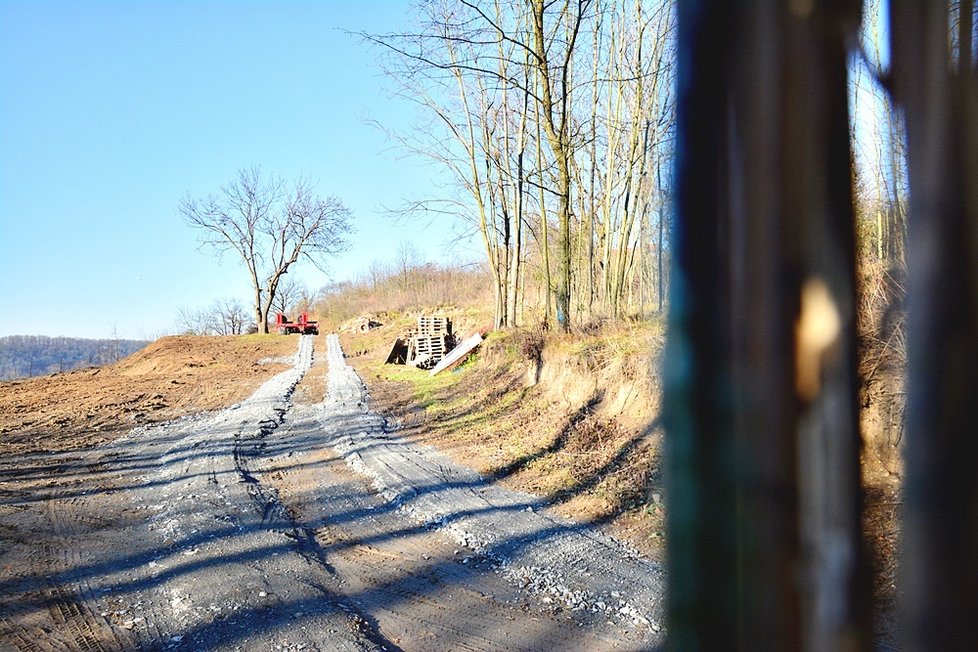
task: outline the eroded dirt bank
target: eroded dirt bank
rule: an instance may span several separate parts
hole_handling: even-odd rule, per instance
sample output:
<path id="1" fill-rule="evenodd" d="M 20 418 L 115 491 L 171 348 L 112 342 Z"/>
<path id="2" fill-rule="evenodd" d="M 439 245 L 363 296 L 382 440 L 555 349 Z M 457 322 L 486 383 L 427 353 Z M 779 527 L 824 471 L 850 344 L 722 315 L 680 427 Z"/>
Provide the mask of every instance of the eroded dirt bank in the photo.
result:
<path id="1" fill-rule="evenodd" d="M 346 366 L 334 340 L 330 347 L 330 389 L 324 402 L 295 403 L 292 391 L 312 364 L 312 339 L 304 337 L 291 367 L 267 381 L 253 395 L 226 410 L 135 429 L 122 438 L 49 449 L 35 442 L 0 459 L 0 642 L 4 648 L 21 650 L 200 649 L 422 649 L 426 650 L 645 649 L 660 637 L 661 572 L 626 548 L 588 529 L 539 512 L 532 496 L 508 493 L 429 451 L 413 448 L 384 430 L 384 420 L 371 412 L 362 386 Z M 313 386 L 328 366 L 312 365 Z M 645 579 L 627 576 L 627 567 L 637 568 Z"/>

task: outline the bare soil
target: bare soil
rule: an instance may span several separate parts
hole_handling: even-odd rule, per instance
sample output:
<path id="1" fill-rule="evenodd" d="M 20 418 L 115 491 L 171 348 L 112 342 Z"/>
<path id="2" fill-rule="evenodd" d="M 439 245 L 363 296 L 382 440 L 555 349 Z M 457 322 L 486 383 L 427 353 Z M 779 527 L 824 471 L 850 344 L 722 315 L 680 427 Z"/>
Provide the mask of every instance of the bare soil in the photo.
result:
<path id="1" fill-rule="evenodd" d="M 591 369 L 576 369 L 565 360 L 550 362 L 567 368 L 540 374 L 527 359 L 502 359 L 492 355 L 445 382 L 417 381 L 425 372 L 394 372 L 377 361 L 385 355 L 391 334 L 384 329 L 371 332 L 342 335 L 352 365 L 359 370 L 378 409 L 399 425 L 405 437 L 419 444 L 430 445 L 510 487 L 544 496 L 559 514 L 596 524 L 633 545 L 651 559 L 665 561 L 664 490 L 659 467 L 660 432 L 654 417 L 655 400 L 648 392 L 638 398 L 650 404 L 648 411 L 601 409 L 601 405 L 588 405 L 592 385 L 600 383 L 607 391 L 626 384 L 629 368 L 596 381 Z M 863 467 L 865 541 L 874 565 L 873 589 L 876 619 L 876 642 L 880 649 L 896 649 L 897 564 L 900 529 L 900 443 L 903 381 L 900 367 L 879 367 L 864 392 L 863 429 L 865 440 Z M 607 368 L 609 360 L 600 360 L 598 367 Z"/>
<path id="2" fill-rule="evenodd" d="M 645 359 L 622 366 L 606 377 L 596 378 L 594 369 L 577 368 L 565 359 L 544 361 L 542 370 L 525 357 L 507 358 L 499 352 L 480 353 L 479 363 L 429 383 L 427 372 L 382 364 L 390 335 L 385 328 L 374 332 L 341 335 L 345 350 L 354 352 L 347 359 L 368 385 L 372 403 L 397 426 L 402 436 L 412 442 L 433 447 L 509 488 L 541 495 L 557 514 L 599 526 L 634 546 L 650 559 L 665 562 L 663 479 L 659 468 L 662 432 L 655 415 L 656 400 L 648 387 L 632 383 L 633 377 L 651 373 Z M 609 405 L 622 387 L 632 390 L 631 405 Z"/>
<path id="3" fill-rule="evenodd" d="M 286 368 L 296 345 L 293 340 L 271 336 L 245 336 L 236 338 L 175 336 L 162 338 L 135 354 L 113 365 L 0 383 L 0 456 L 5 457 L 34 452 L 79 449 L 112 441 L 135 426 L 157 423 L 199 411 L 221 408 L 247 397 L 260 383 Z"/>
<path id="4" fill-rule="evenodd" d="M 256 389 L 292 367 L 297 337 L 251 336 L 236 338 L 167 337 L 116 365 L 0 384 L 0 650 L 219 649 L 641 649 L 644 638 L 631 626 L 597 620 L 583 611 L 517 587 L 498 573 L 490 559 L 391 507 L 372 480 L 350 469 L 348 458 L 324 444 L 321 408 L 327 398 L 325 338 L 317 338 L 315 364 L 276 403 L 247 407 Z M 370 389 L 370 408 L 408 444 L 434 447 L 498 485 L 541 496 L 541 506 L 624 538 L 654 562 L 664 558 L 662 486 L 656 470 L 661 433 L 643 411 L 601 409 L 586 389 L 563 403 L 553 396 L 579 391 L 568 384 L 533 382 L 533 365 L 526 361 L 472 367 L 430 385 L 377 373 L 376 360 L 388 336 L 345 337 L 345 347 Z M 882 644 L 892 640 L 899 524 L 899 479 L 884 466 L 867 464 L 866 539 L 877 560 L 876 591 Z"/>
<path id="5" fill-rule="evenodd" d="M 586 564 L 559 573 L 522 562 L 503 574 L 500 564 L 507 559 L 546 566 L 579 556 L 547 553 L 550 545 L 607 546 L 601 538 L 530 509 L 513 515 L 506 511 L 517 498 L 488 486 L 466 493 L 489 507 L 479 518 L 494 532 L 507 528 L 546 528 L 517 540 L 507 537 L 492 555 L 459 541 L 418 509 L 406 511 L 407 501 L 392 501 L 375 477 L 351 471 L 351 454 L 361 460 L 365 450 L 405 452 L 411 448 L 383 427 L 384 417 L 369 411 L 366 395 L 347 394 L 342 415 L 327 390 L 327 367 L 320 358 L 309 368 L 313 338 L 167 338 L 142 353 L 111 367 L 0 385 L 0 650 L 238 649 L 405 650 L 645 650 L 658 631 L 640 613 L 627 610 L 624 595 L 636 582 L 619 582 L 618 590 L 588 593 L 594 568 L 610 563 L 619 570 L 640 561 L 585 554 Z M 471 514 L 452 515 L 452 481 L 408 489 L 463 526 Z M 424 461 L 425 468 L 459 478 L 470 472 Z M 655 587 L 650 603 L 658 618 L 661 589 Z M 412 459 L 423 462 L 428 454 L 418 449 Z"/>
<path id="6" fill-rule="evenodd" d="M 131 631 L 147 619 L 139 615 L 143 606 L 115 595 L 111 588 L 94 590 L 97 580 L 112 586 L 110 568 L 100 568 L 98 580 L 85 576 L 84 568 L 98 568 L 98 560 L 125 558 L 130 539 L 126 533 L 137 513 L 129 477 L 112 467 L 125 451 L 117 446 L 133 427 L 153 425 L 241 401 L 265 381 L 289 366 L 278 359 L 294 354 L 295 340 L 255 336 L 238 338 L 166 337 L 115 365 L 0 383 L 0 596 L 0 648 L 19 650 L 79 649 L 94 650 L 131 649 L 139 644 Z M 147 465 L 142 459 L 129 470 L 138 473 Z M 129 565 L 121 560 L 116 565 L 123 570 Z"/>

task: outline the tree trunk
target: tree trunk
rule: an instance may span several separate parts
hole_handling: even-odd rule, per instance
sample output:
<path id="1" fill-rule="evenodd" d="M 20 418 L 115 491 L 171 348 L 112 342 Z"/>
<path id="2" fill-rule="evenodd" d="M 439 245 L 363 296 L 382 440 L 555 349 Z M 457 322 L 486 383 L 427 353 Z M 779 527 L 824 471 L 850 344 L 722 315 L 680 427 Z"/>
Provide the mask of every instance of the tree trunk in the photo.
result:
<path id="1" fill-rule="evenodd" d="M 540 172 L 539 187 L 538 186 L 539 200 L 542 256 L 543 260 L 544 302 L 544 324 L 549 328 L 552 324 L 551 317 L 552 295 L 552 284 L 550 260 L 549 235 L 549 225 L 546 207 L 546 197 L 543 170 L 541 113 L 540 107 L 537 103 L 535 107 L 536 127 L 536 150 L 537 168 Z"/>
<path id="2" fill-rule="evenodd" d="M 265 334 L 269 332 L 267 320 L 262 308 L 262 290 L 258 281 L 257 274 L 252 268 L 251 272 L 255 302 L 254 307 L 255 321 L 257 332 Z"/>
<path id="3" fill-rule="evenodd" d="M 978 216 L 978 85 L 970 51 L 959 50 L 957 67 L 948 62 L 948 14 L 943 3 L 896 2 L 890 8 L 893 60 L 894 93 L 906 116 L 910 194 L 908 254 L 908 349 L 909 359 L 901 577 L 903 642 L 907 650 L 978 649 L 978 635 L 971 606 L 978 603 L 978 479 L 971 454 L 978 414 L 975 390 L 978 385 Z M 960 2 L 959 30 L 969 21 L 973 3 Z M 965 46 L 971 38 L 961 36 L 958 45 Z"/>
<path id="4" fill-rule="evenodd" d="M 664 300 L 665 296 L 664 287 L 663 253 L 664 243 L 664 224 L 666 217 L 666 210 L 660 207 L 658 219 L 658 233 L 656 257 L 656 268 L 658 311 L 661 315 L 664 309 Z M 661 159 L 657 167 L 657 185 L 660 196 L 660 200 L 664 207 L 665 201 L 661 197 L 662 192 L 661 177 Z"/>
<path id="5" fill-rule="evenodd" d="M 555 68 L 559 78 L 555 80 L 551 74 L 551 51 L 545 35 L 545 12 L 550 5 L 541 0 L 532 0 L 535 64 L 540 88 L 540 98 L 543 127 L 554 155 L 557 168 L 558 224 L 558 275 L 556 304 L 558 324 L 565 332 L 570 330 L 571 276 L 572 257 L 570 223 L 571 180 L 569 162 L 572 155 L 569 130 L 570 110 L 570 63 L 583 17 L 580 12 L 587 3 L 578 1 L 578 13 L 573 15 L 567 13 L 567 4 L 559 18 L 558 25 L 565 22 L 567 31 L 562 60 Z"/>
<path id="6" fill-rule="evenodd" d="M 570 330 L 571 324 L 570 315 L 571 293 L 571 263 L 572 259 L 570 227 L 570 176 L 568 167 L 567 154 L 562 151 L 557 155 L 558 161 L 558 250 L 559 258 L 557 294 L 557 320 L 562 330 L 566 332 Z"/>
<path id="7" fill-rule="evenodd" d="M 869 576 L 861 539 L 857 381 L 855 371 L 855 251 L 850 189 L 845 37 L 858 23 L 845 0 L 816 0 L 797 12 L 794 5 L 771 0 L 743 6 L 720 0 L 680 4 L 677 217 L 665 404 L 670 505 L 667 510 L 670 546 L 670 642 L 676 649 L 869 649 Z"/>

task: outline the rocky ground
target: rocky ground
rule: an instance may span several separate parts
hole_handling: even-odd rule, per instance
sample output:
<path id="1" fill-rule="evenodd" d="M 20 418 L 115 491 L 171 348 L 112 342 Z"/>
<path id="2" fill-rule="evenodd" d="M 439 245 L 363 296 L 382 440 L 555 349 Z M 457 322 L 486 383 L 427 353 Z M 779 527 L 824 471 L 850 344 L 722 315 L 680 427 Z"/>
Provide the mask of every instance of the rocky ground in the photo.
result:
<path id="1" fill-rule="evenodd" d="M 430 449 L 402 440 L 371 407 L 364 385 L 344 361 L 336 339 L 304 337 L 292 356 L 296 338 L 236 339 L 244 349 L 224 357 L 216 343 L 211 353 L 189 345 L 180 356 L 148 351 L 112 368 L 53 377 L 48 384 L 6 383 L 0 397 L 0 648 L 18 650 L 210 649 L 435 650 L 648 649 L 661 639 L 663 577 L 659 566 L 595 529 L 549 514 L 534 496 L 506 490 Z"/>

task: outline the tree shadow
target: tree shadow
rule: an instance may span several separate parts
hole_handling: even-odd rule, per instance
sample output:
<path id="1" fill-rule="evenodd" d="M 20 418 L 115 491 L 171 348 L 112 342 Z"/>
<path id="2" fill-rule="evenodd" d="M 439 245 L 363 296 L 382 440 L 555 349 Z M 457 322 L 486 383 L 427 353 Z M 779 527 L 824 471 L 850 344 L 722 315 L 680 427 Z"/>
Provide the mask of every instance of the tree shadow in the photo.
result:
<path id="1" fill-rule="evenodd" d="M 181 443 L 181 432 L 173 432 L 156 446 L 167 451 L 165 462 L 151 450 L 139 454 L 114 450 L 98 459 L 106 468 L 93 473 L 91 459 L 66 457 L 52 462 L 38 457 L 19 470 L 3 468 L 1 478 L 34 479 L 39 484 L 56 479 L 63 485 L 54 497 L 66 500 L 97 495 L 102 489 L 89 486 L 102 474 L 111 475 L 125 469 L 130 480 L 116 483 L 111 490 L 141 489 L 154 494 L 169 485 L 202 481 L 216 485 L 221 480 L 214 471 L 189 472 L 143 482 L 134 479 L 159 468 L 162 464 L 191 466 L 216 456 L 232 456 L 236 465 L 221 470 L 250 496 L 251 511 L 230 522 L 211 521 L 171 542 L 144 549 L 125 548 L 103 558 L 77 563 L 61 572 L 47 570 L 0 581 L 0 594 L 23 596 L 16 602 L 0 601 L 0 618 L 17 619 L 36 609 L 54 610 L 57 602 L 48 594 L 30 592 L 33 586 L 96 586 L 107 594 L 134 596 L 158 591 L 178 579 L 234 567 L 258 564 L 292 553 L 320 571 L 315 588 L 319 595 L 287 602 L 272 610 L 256 607 L 182 630 L 175 649 L 200 649 L 242 641 L 259 629 L 273 630 L 296 626 L 300 612 L 303 622 L 341 612 L 363 624 L 360 634 L 371 643 L 393 651 L 401 648 L 383 635 L 373 609 L 394 607 L 412 595 L 395 580 L 350 594 L 336 583 L 331 557 L 355 547 L 398 541 L 463 524 L 474 519 L 502 517 L 504 522 L 528 511 L 536 512 L 594 487 L 638 446 L 655 424 L 621 446 L 609 462 L 556 497 L 541 498 L 509 491 L 504 504 L 488 502 L 476 508 L 450 509 L 436 518 L 325 544 L 316 537 L 322 526 L 338 527 L 365 519 L 392 518 L 426 498 L 443 497 L 449 506 L 453 490 L 481 494 L 489 490 L 504 492 L 498 483 L 542 457 L 565 448 L 569 430 L 584 419 L 604 396 L 598 394 L 569 417 L 555 441 L 483 476 L 468 472 L 420 485 L 377 506 L 355 507 L 330 513 L 328 520 L 305 519 L 286 508 L 265 476 L 273 458 L 276 473 L 312 471 L 324 461 L 305 461 L 303 456 L 337 444 L 344 437 L 359 437 L 356 445 L 344 453 L 365 456 L 382 449 L 411 449 L 408 442 L 383 430 L 383 418 L 353 414 L 332 419 L 327 432 L 316 422 L 267 424 L 250 437 L 232 432 L 241 424 L 229 424 L 210 441 L 194 445 Z M 511 560 L 556 538 L 590 534 L 594 526 L 610 522 L 612 514 L 576 524 L 544 514 L 534 525 L 495 540 L 479 550 L 486 559 Z M 423 572 L 449 574 L 458 571 L 458 559 L 432 559 Z M 46 502 L 53 496 L 38 488 L 38 495 L 5 498 L 1 504 Z M 114 520 L 106 527 L 119 529 L 116 539 L 125 539 L 125 528 L 145 526 L 145 520 Z M 551 649 L 555 643 L 542 633 L 539 640 L 526 642 L 525 649 Z M 218 540 L 222 550 L 198 557 L 185 555 L 188 550 L 209 549 Z M 438 598 L 439 587 L 434 585 L 420 591 L 430 599 Z M 303 499 L 313 504 L 322 499 L 314 487 Z M 491 565 L 468 570 L 473 574 L 496 572 Z M 418 593 L 418 577 L 400 579 Z M 360 437 L 367 422 L 371 436 Z M 153 564 L 161 570 L 147 574 L 146 569 Z M 336 454 L 325 461 L 340 461 Z"/>

